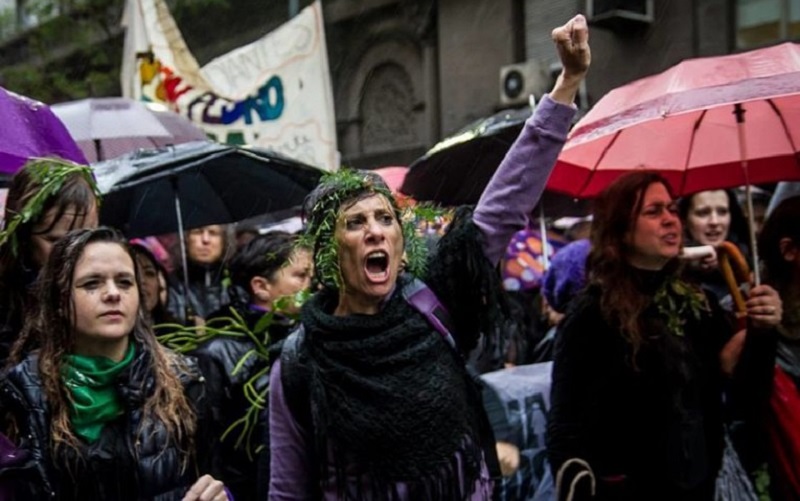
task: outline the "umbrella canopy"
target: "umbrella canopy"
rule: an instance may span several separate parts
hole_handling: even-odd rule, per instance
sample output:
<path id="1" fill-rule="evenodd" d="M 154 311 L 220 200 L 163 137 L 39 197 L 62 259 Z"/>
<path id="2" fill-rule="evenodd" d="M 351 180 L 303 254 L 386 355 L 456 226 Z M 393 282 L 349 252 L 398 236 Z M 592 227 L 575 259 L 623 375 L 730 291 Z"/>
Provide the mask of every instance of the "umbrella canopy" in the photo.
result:
<path id="1" fill-rule="evenodd" d="M 476 203 L 492 176 L 523 127 L 525 121 L 531 114 L 531 109 L 527 107 L 517 110 L 506 110 L 486 118 L 474 122 L 437 144 L 422 157 L 412 163 L 399 191 L 407 194 L 420 201 L 434 201 L 446 206 L 453 206 Z"/>
<path id="2" fill-rule="evenodd" d="M 389 188 L 394 193 L 398 193 L 408 171 L 408 167 L 398 166 L 388 166 L 375 169 L 373 172 L 381 176 Z"/>
<path id="3" fill-rule="evenodd" d="M 205 133 L 188 119 L 170 111 L 162 105 L 137 101 L 125 98 L 113 97 L 109 98 L 94 98 L 53 105 L 52 110 L 64 123 L 72 136 L 89 159 L 93 162 L 112 158 L 144 148 L 149 149 L 206 139 Z"/>
<path id="4" fill-rule="evenodd" d="M 306 195 L 317 185 L 322 171 L 265 150 L 222 145 L 209 142 L 192 142 L 161 150 L 142 151 L 93 165 L 100 190 L 104 193 L 100 217 L 101 222 L 122 229 L 130 237 L 162 234 L 212 224 L 231 223 L 262 214 L 274 214 L 278 221 L 301 205 Z"/>
<path id="5" fill-rule="evenodd" d="M 13 174 L 30 158 L 37 157 L 56 156 L 83 164 L 87 163 L 85 157 L 61 122 L 45 104 L 16 94 L 0 87 L 0 174 Z"/>
<path id="6" fill-rule="evenodd" d="M 502 273 L 504 288 L 511 291 L 527 290 L 539 287 L 544 274 L 548 266 L 547 262 L 553 254 L 569 242 L 556 235 L 550 234 L 547 238 L 547 244 L 543 243 L 542 232 L 531 228 L 521 230 L 514 234 L 506 250 L 502 266 Z"/>
<path id="7" fill-rule="evenodd" d="M 774 47 L 726 56 L 687 60 L 660 74 L 637 81 L 609 92 L 573 129 L 548 183 L 548 188 L 579 197 L 594 197 L 621 173 L 636 169 L 658 170 L 667 178 L 676 194 L 681 195 L 709 189 L 800 179 L 798 153 L 800 145 L 800 45 L 788 43 Z"/>
<path id="8" fill-rule="evenodd" d="M 507 110 L 477 121 L 439 143 L 411 165 L 398 191 L 420 201 L 432 201 L 444 206 L 456 206 L 466 204 L 476 204 L 491 178 L 532 113 L 530 106 L 521 109 Z M 536 212 L 542 217 L 542 208 L 547 217 L 584 216 L 590 212 L 589 203 L 546 190 Z"/>

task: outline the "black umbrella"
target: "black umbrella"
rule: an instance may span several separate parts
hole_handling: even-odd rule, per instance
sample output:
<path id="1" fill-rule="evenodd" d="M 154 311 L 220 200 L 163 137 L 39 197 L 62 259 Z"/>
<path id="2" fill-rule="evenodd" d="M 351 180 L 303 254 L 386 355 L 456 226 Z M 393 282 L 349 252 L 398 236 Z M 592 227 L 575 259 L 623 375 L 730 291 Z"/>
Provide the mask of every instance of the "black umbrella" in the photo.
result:
<path id="1" fill-rule="evenodd" d="M 399 191 L 421 201 L 432 201 L 444 206 L 454 206 L 466 204 L 476 204 L 491 178 L 522 129 L 526 120 L 531 116 L 532 111 L 530 107 L 505 110 L 489 117 L 476 121 L 435 145 L 422 157 L 412 163 Z M 538 212 L 543 216 L 542 207 L 546 207 L 547 214 L 559 217 L 587 215 L 590 210 L 588 202 L 565 195 L 546 191 L 541 200 Z"/>
<path id="2" fill-rule="evenodd" d="M 519 109 L 506 110 L 474 122 L 438 143 L 423 156 L 411 164 L 400 190 L 419 201 L 434 201 L 446 206 L 453 206 L 476 203 L 504 156 L 522 129 L 525 121 L 531 114 L 530 107 Z"/>
<path id="3" fill-rule="evenodd" d="M 186 256 L 183 234 L 184 230 L 208 225 L 230 223 L 263 214 L 276 214 L 280 217 L 302 205 L 305 196 L 317 185 L 322 171 L 265 150 L 222 145 L 208 142 L 193 142 L 158 150 L 144 150 L 93 165 L 100 190 L 104 194 L 99 217 L 102 223 L 120 228 L 130 237 L 154 235 L 178 231 L 181 235 L 182 256 L 184 269 Z"/>

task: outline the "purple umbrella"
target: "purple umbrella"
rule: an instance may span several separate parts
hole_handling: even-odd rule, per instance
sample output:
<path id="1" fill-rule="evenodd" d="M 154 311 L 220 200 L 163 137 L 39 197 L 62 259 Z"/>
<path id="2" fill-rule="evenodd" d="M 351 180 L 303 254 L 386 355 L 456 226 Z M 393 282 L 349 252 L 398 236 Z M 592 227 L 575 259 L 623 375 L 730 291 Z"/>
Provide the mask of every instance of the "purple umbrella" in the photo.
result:
<path id="1" fill-rule="evenodd" d="M 206 134 L 187 118 L 170 111 L 165 106 L 118 97 L 93 98 L 57 104 L 52 107 L 54 113 L 61 119 L 88 159 L 93 163 L 114 158 L 141 149 L 149 149 L 165 147 L 193 141 L 202 141 L 207 139 Z"/>
<path id="2" fill-rule="evenodd" d="M 37 101 L 21 96 L 0 87 L 0 149 L 0 173 L 13 174 L 29 159 L 35 157 L 56 156 L 83 164 L 87 164 L 85 157 L 61 122 L 46 105 Z"/>

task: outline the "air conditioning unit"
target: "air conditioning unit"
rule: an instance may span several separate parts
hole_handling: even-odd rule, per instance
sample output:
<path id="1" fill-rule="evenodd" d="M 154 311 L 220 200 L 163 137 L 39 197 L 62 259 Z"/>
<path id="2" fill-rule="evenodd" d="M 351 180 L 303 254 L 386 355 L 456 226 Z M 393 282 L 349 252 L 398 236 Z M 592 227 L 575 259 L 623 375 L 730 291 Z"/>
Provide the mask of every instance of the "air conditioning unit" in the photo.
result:
<path id="1" fill-rule="evenodd" d="M 596 25 L 612 28 L 628 28 L 652 24 L 654 20 L 654 0 L 586 0 L 586 15 L 589 22 Z"/>
<path id="2" fill-rule="evenodd" d="M 523 63 L 514 64 L 501 67 L 500 72 L 500 104 L 505 107 L 509 107 L 527 104 L 529 95 L 533 94 L 538 100 L 547 90 L 549 76 L 547 71 L 542 64 L 534 60 L 530 60 Z"/>

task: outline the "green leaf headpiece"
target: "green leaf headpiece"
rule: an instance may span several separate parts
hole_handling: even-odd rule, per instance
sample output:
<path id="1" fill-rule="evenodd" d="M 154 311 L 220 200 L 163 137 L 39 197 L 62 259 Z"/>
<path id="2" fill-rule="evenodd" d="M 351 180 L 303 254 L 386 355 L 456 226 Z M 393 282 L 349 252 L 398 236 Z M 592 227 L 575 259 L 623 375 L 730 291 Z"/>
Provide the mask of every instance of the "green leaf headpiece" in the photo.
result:
<path id="1" fill-rule="evenodd" d="M 418 206 L 401 212 L 391 191 L 381 177 L 373 172 L 343 168 L 335 172 L 324 175 L 317 187 L 307 198 L 303 208 L 307 227 L 300 244 L 313 249 L 316 276 L 324 286 L 342 289 L 342 281 L 335 230 L 341 209 L 344 205 L 375 194 L 383 195 L 390 204 L 401 226 L 404 239 L 405 259 L 405 270 L 420 277 L 424 275 L 427 258 L 427 247 L 416 231 L 415 222 L 421 217 L 427 219 L 437 212 L 433 208 Z"/>
<path id="2" fill-rule="evenodd" d="M 31 177 L 32 186 L 36 186 L 35 193 L 25 202 L 23 207 L 17 211 L 6 210 L 6 218 L 0 236 L 0 246 L 9 244 L 14 255 L 18 254 L 19 244 L 17 233 L 20 226 L 36 221 L 41 217 L 49 200 L 59 193 L 67 180 L 74 175 L 78 175 L 84 178 L 94 193 L 99 203 L 100 194 L 90 167 L 58 158 L 32 158 L 23 167 Z"/>

